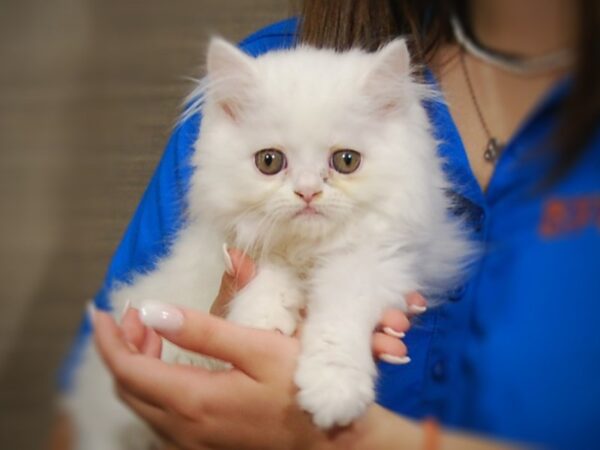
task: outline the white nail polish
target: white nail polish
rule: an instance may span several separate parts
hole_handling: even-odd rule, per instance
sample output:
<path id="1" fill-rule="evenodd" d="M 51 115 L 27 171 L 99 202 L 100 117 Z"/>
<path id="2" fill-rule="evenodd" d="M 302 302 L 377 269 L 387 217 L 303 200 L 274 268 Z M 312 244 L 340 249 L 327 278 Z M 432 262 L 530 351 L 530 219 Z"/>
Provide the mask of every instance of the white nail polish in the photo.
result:
<path id="1" fill-rule="evenodd" d="M 228 248 L 227 243 L 224 243 L 222 247 L 223 255 L 225 266 L 226 271 L 229 275 L 233 276 L 234 274 L 234 269 L 232 261 L 230 256 L 228 252 Z"/>
<path id="2" fill-rule="evenodd" d="M 408 309 L 409 311 L 410 312 L 414 314 L 420 314 L 424 313 L 427 309 L 427 307 L 425 306 L 420 306 L 411 304 Z"/>
<path id="3" fill-rule="evenodd" d="M 401 365 L 408 364 L 411 360 L 411 358 L 407 356 L 402 357 L 384 353 L 379 355 L 379 359 L 385 362 L 396 365 Z"/>
<path id="4" fill-rule="evenodd" d="M 403 338 L 405 337 L 405 333 L 403 332 L 399 332 L 390 327 L 384 327 L 383 330 L 384 333 L 389 336 L 399 338 Z"/>
<path id="5" fill-rule="evenodd" d="M 152 301 L 147 301 L 142 303 L 140 310 L 140 319 L 145 325 L 158 331 L 171 332 L 181 329 L 184 320 L 183 313 L 177 308 L 171 305 Z"/>

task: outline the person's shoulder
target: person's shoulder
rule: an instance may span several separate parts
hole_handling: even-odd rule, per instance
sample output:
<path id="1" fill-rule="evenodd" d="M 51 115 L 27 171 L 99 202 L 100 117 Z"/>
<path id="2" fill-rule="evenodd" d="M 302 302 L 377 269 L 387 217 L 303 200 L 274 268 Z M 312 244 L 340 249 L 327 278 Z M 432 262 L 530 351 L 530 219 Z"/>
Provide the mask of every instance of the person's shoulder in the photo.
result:
<path id="1" fill-rule="evenodd" d="M 292 47 L 296 41 L 297 36 L 298 22 L 298 18 L 289 18 L 284 20 L 274 23 L 263 28 L 248 36 L 239 43 L 239 47 L 247 53 L 253 56 L 258 56 L 272 50 Z"/>

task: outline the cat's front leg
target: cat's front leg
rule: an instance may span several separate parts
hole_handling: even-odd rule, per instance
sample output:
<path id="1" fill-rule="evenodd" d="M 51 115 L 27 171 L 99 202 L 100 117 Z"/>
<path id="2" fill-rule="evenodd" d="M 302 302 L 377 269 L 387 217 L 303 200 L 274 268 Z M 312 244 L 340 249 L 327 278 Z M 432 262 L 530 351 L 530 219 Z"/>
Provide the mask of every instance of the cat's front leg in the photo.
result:
<path id="1" fill-rule="evenodd" d="M 373 320 L 359 324 L 352 323 L 357 320 L 357 315 L 350 314 L 350 309 L 338 311 L 338 315 L 326 314 L 330 318 L 309 316 L 303 329 L 302 338 L 302 349 L 295 376 L 295 383 L 299 389 L 298 402 L 302 409 L 312 414 L 314 423 L 321 428 L 329 428 L 336 425 L 346 426 L 362 414 L 375 398 L 374 382 L 376 374 L 376 369 L 371 353 L 370 346 Z"/>
<path id="2" fill-rule="evenodd" d="M 301 407 L 312 415 L 314 423 L 322 428 L 347 425 L 360 416 L 375 399 L 376 366 L 372 356 L 371 345 L 372 333 L 386 307 L 393 305 L 404 307 L 404 294 L 409 291 L 401 271 L 393 275 L 394 270 L 402 270 L 403 264 L 388 260 L 378 265 L 377 258 L 372 255 L 358 254 L 334 261 L 313 280 L 314 289 L 309 298 L 308 315 L 302 331 L 302 348 L 294 380 L 299 389 L 298 400 Z"/>
<path id="3" fill-rule="evenodd" d="M 260 267 L 254 279 L 236 295 L 230 304 L 227 319 L 245 326 L 268 330 L 277 330 L 286 335 L 292 335 L 296 329 L 300 318 L 300 311 L 304 305 L 304 296 L 299 281 L 293 272 L 285 267 L 272 264 L 265 264 Z"/>

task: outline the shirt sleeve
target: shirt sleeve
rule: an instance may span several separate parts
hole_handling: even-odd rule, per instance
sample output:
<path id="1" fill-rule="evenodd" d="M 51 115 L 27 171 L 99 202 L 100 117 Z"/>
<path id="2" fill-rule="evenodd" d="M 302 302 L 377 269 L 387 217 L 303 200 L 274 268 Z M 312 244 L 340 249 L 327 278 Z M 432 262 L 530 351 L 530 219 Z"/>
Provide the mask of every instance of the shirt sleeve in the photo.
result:
<path id="1" fill-rule="evenodd" d="M 192 171 L 190 160 L 194 143 L 197 138 L 200 118 L 196 115 L 191 117 L 177 127 L 171 137 L 155 172 L 127 229 L 113 257 L 103 284 L 95 299 L 96 306 L 101 309 L 110 309 L 107 293 L 115 281 L 126 281 L 132 273 L 151 270 L 158 259 L 167 252 L 170 241 L 180 228 L 185 207 L 185 197 Z"/>

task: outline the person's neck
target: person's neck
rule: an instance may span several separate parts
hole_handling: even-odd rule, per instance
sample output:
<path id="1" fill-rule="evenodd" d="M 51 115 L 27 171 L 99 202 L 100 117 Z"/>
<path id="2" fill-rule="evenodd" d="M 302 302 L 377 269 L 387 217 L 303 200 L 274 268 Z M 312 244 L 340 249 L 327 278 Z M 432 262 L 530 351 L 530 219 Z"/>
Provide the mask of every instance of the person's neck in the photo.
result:
<path id="1" fill-rule="evenodd" d="M 577 2 L 573 0 L 471 0 L 469 13 L 472 25 L 472 31 L 476 39 L 486 47 L 500 52 L 525 56 L 538 56 L 574 46 L 576 40 Z"/>

